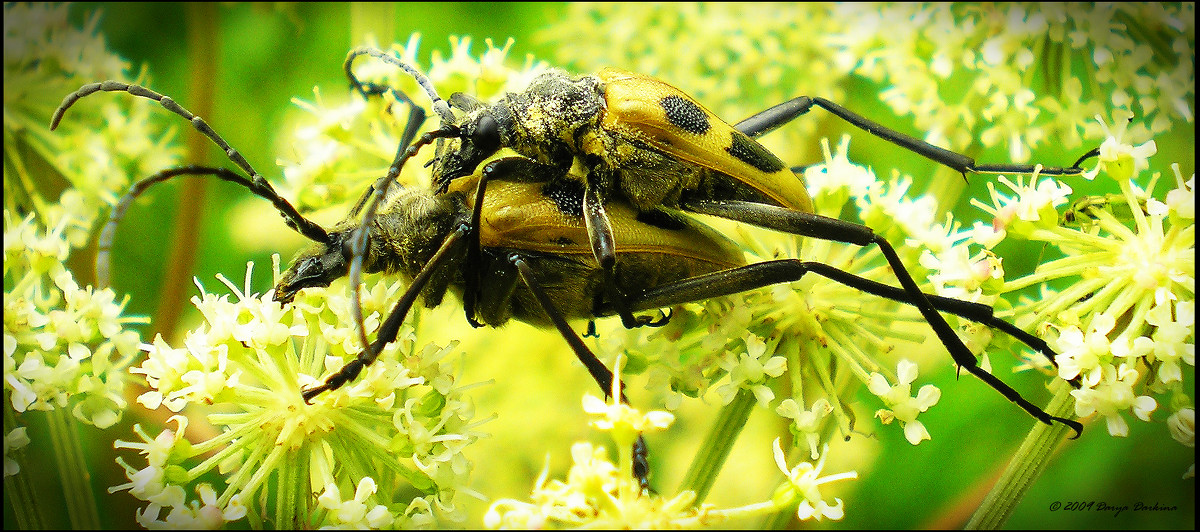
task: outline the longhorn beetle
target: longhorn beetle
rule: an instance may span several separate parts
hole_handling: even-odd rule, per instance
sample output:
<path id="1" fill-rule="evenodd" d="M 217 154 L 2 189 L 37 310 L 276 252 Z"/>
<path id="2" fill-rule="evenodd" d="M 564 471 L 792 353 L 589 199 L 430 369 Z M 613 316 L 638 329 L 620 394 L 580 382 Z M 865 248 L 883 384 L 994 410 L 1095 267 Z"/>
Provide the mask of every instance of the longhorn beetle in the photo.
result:
<path id="1" fill-rule="evenodd" d="M 473 289 L 479 318 L 496 327 L 513 318 L 543 326 L 554 325 L 606 395 L 612 390 L 613 375 L 568 325 L 567 319 L 604 317 L 618 312 L 587 242 L 588 229 L 581 211 L 582 188 L 554 188 L 554 184 L 515 174 L 508 165 L 523 164 L 522 158 L 510 157 L 490 161 L 469 179 L 456 181 L 441 195 L 418 189 L 398 190 L 389 195 L 369 231 L 370 243 L 364 264 L 367 272 L 399 273 L 412 281 L 361 358 L 352 361 L 323 384 L 303 391 L 306 400 L 354 379 L 393 340 L 419 294 L 428 306 L 438 305 L 449 288 L 465 297 Z M 607 207 L 618 245 L 615 286 L 635 296 L 627 300 L 633 310 L 648 310 L 797 280 L 809 271 L 884 298 L 914 304 L 907 291 L 850 274 L 820 263 L 781 259 L 746 265 L 740 249 L 726 237 L 686 215 L 658 208 L 640 212 L 623 198 L 613 198 Z M 290 226 L 316 243 L 298 254 L 276 287 L 274 297 L 286 305 L 302 288 L 324 286 L 348 273 L 346 246 L 360 225 L 361 200 L 338 225 L 327 231 L 305 218 L 266 183 L 222 167 L 184 166 L 168 169 L 138 182 L 116 205 L 99 241 L 98 268 L 104 270 L 115 229 L 131 202 L 151 186 L 181 175 L 210 176 L 236 183 L 273 203 Z M 1054 355 L 1045 342 L 993 316 L 989 306 L 926 294 L 933 307 L 1004 331 L 1036 350 Z M 123 91 L 157 100 L 186 117 L 202 131 L 211 131 L 202 121 L 166 98 L 142 87 L 115 82 L 86 86 L 64 102 L 63 111 L 81 96 L 100 90 Z M 635 447 L 635 475 L 646 482 L 646 446 L 640 438 Z M 244 172 L 262 178 L 214 133 L 212 138 Z M 467 278 L 487 271 L 489 284 L 469 284 Z M 1027 408 L 1034 408 L 1013 392 L 1013 399 Z"/>
<path id="2" fill-rule="evenodd" d="M 357 358 L 318 386 L 302 392 L 306 400 L 351 381 L 392 340 L 419 294 L 428 305 L 437 305 L 449 287 L 461 293 L 469 322 L 499 325 L 511 318 L 556 327 L 607 395 L 611 391 L 612 375 L 569 327 L 566 319 L 622 315 L 796 280 L 810 271 L 872 294 L 917 306 L 931 323 L 941 310 L 1003 330 L 1054 361 L 1054 352 L 1041 340 L 993 316 L 991 307 L 921 293 L 889 245 L 865 227 L 793 209 L 743 200 L 720 200 L 715 191 L 710 200 L 691 200 L 676 206 L 697 212 L 738 213 L 737 219 L 802 235 L 824 237 L 831 230 L 843 242 L 880 245 L 904 287 L 898 288 L 855 276 L 822 264 L 785 259 L 746 265 L 727 240 L 670 205 L 639 205 L 624 194 L 614 194 L 601 204 L 588 199 L 590 186 L 583 176 L 550 174 L 548 167 L 519 156 L 496 159 L 471 173 L 473 179 L 440 183 L 436 194 L 415 189 L 390 193 L 386 190 L 408 157 L 440 135 L 435 131 L 410 145 L 423 114 L 416 110 L 388 175 L 369 189 L 344 221 L 329 231 L 306 219 L 207 124 L 169 98 L 138 85 L 110 81 L 85 85 L 65 98 L 51 121 L 54 129 L 68 108 L 81 98 L 99 91 L 119 91 L 154 100 L 187 120 L 219 146 L 248 177 L 224 168 L 188 166 L 169 169 L 136 183 L 116 207 L 101 237 L 98 261 L 106 261 L 115 226 L 132 200 L 152 185 L 180 175 L 208 175 L 239 184 L 273 203 L 290 227 L 316 243 L 296 257 L 276 288 L 275 299 L 287 303 L 301 288 L 324 285 L 359 268 L 407 275 L 414 280 L 385 320 L 377 337 Z M 1048 415 L 991 374 L 975 366 L 973 356 L 963 366 L 1043 422 L 1059 421 L 1081 432 L 1080 423 Z M 601 207 L 612 245 L 611 265 L 596 259 L 595 226 L 587 207 Z M 749 140 L 774 128 L 769 110 L 729 129 Z M 646 482 L 645 445 L 638 439 L 634 474 Z M 794 184 L 780 183 L 804 201 L 809 201 L 800 181 L 793 176 Z M 542 288 L 548 278 L 567 281 L 565 288 Z M 628 326 L 654 324 L 644 320 L 625 321 Z M 520 216 L 501 218 L 501 207 Z M 531 230 L 525 226 L 531 220 L 543 221 Z M 489 182 L 495 183 L 493 193 L 485 194 Z M 485 272 L 491 283 L 479 283 Z"/>
<path id="3" fill-rule="evenodd" d="M 864 246 L 878 245 L 908 296 L 959 366 L 980 378 L 1043 422 L 1061 421 L 1080 433 L 1082 425 L 1046 414 L 982 368 L 958 336 L 921 291 L 889 243 L 866 227 L 813 214 L 812 203 L 801 179 L 777 157 L 753 139 L 803 115 L 815 105 L 872 134 L 963 173 L 1034 173 L 1036 165 L 978 164 L 972 159 L 880 125 L 825 99 L 800 96 L 759 113 L 733 126 L 722 121 L 685 93 L 653 77 L 607 68 L 594 75 L 572 77 L 556 69 L 537 77 L 523 93 L 510 93 L 492 105 L 458 92 L 443 100 L 423 73 L 390 54 L 374 48 L 356 48 L 349 53 L 343 67 L 353 86 L 364 92 L 379 88 L 359 81 L 352 68 L 357 57 L 368 55 L 400 68 L 413 77 L 427 94 L 442 123 L 399 154 L 385 178 L 373 190 L 363 214 L 363 227 L 370 227 L 380 202 L 405 163 L 424 146 L 442 140 L 432 164 L 437 192 L 445 192 L 453 180 L 472 174 L 481 163 L 504 147 L 520 154 L 504 170 L 518 175 L 582 189 L 582 211 L 593 256 L 603 271 L 615 311 L 627 328 L 666 323 L 634 315 L 630 295 L 614 283 L 617 248 L 607 204 L 619 197 L 642 212 L 660 208 L 717 216 L 794 234 Z M 369 234 L 361 230 L 351 244 L 353 256 L 349 269 L 351 286 L 357 291 Z M 1079 158 L 1072 166 L 1041 168 L 1042 175 L 1070 175 L 1083 173 L 1082 163 L 1100 152 L 1095 148 Z M 468 320 L 476 327 L 474 290 L 466 290 L 464 300 Z M 351 300 L 364 345 L 366 341 L 357 292 Z M 582 172 L 570 171 L 580 163 Z M 468 277 L 468 286 L 479 281 Z"/>

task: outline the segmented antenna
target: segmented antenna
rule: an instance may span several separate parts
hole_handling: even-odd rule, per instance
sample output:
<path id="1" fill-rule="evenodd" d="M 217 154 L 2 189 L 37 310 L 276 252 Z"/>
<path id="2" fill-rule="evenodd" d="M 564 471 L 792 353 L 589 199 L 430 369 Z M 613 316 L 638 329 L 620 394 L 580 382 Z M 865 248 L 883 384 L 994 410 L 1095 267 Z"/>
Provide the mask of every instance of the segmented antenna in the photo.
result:
<path id="1" fill-rule="evenodd" d="M 431 99 L 434 111 L 441 117 L 443 127 L 454 122 L 454 116 L 448 104 L 439 96 L 428 77 L 412 66 L 400 60 L 397 56 L 374 47 L 359 47 L 350 51 L 345 61 L 344 66 L 345 73 L 357 90 L 364 92 L 364 84 L 359 81 L 352 70 L 352 64 L 356 58 L 362 55 L 369 55 L 404 70 L 417 82 Z"/>
<path id="2" fill-rule="evenodd" d="M 163 170 L 134 184 L 124 196 L 115 205 L 106 224 L 100 234 L 96 259 L 96 278 L 99 287 L 109 286 L 111 263 L 109 257 L 117 226 L 134 200 L 149 188 L 154 185 L 182 175 L 205 176 L 213 176 L 225 181 L 241 185 L 257 195 L 272 202 L 287 221 L 290 214 L 300 218 L 293 206 L 268 187 L 264 188 L 252 179 L 225 168 L 191 165 L 187 165 Z"/>
<path id="3" fill-rule="evenodd" d="M 354 60 L 360 56 L 367 55 L 397 67 L 413 77 L 431 99 L 433 109 L 442 120 L 440 128 L 423 134 L 412 146 L 406 143 L 412 138 L 408 131 L 416 132 L 412 120 L 386 176 L 376 182 L 364 209 L 362 221 L 351 240 L 352 259 L 349 267 L 348 280 L 352 288 L 351 309 L 365 350 L 371 345 L 367 338 L 362 310 L 360 285 L 369 232 L 382 198 L 386 197 L 390 188 L 399 175 L 403 165 L 423 147 L 432 143 L 436 140 L 460 136 L 460 128 L 454 124 L 455 118 L 448 103 L 440 97 L 429 78 L 414 67 L 401 60 L 397 56 L 374 47 L 358 47 L 349 52 L 344 64 L 344 70 L 353 87 L 365 96 L 369 92 L 379 92 L 375 84 L 365 84 L 358 79 L 352 68 Z"/>
<path id="4" fill-rule="evenodd" d="M 400 153 L 398 159 L 389 167 L 387 175 L 376 182 L 364 210 L 362 224 L 355 230 L 351 243 L 352 260 L 349 267 L 348 280 L 353 291 L 351 308 L 353 316 L 357 323 L 360 338 L 365 350 L 371 345 L 367 338 L 361 304 L 361 279 L 370 226 L 374 219 L 379 205 L 387 195 L 389 187 L 399 174 L 404 163 L 419 152 L 421 148 L 441 138 L 453 137 L 459 135 L 459 129 L 455 126 L 445 127 L 425 133 L 416 142 Z"/>
<path id="5" fill-rule="evenodd" d="M 279 195 L 273 188 L 248 162 L 237 150 L 233 148 L 202 119 L 181 106 L 169 97 L 142 86 L 111 80 L 87 84 L 76 91 L 67 95 L 54 113 L 50 125 L 51 130 L 55 130 L 68 109 L 81 99 L 97 92 L 126 92 L 132 95 L 156 101 L 165 109 L 188 120 L 196 129 L 222 149 L 230 161 L 251 176 L 247 178 L 231 171 L 217 172 L 208 167 L 182 167 L 161 172 L 134 185 L 126 197 L 131 201 L 128 195 L 136 196 L 152 185 L 178 175 L 188 174 L 187 168 L 200 169 L 195 175 L 213 175 L 224 180 L 241 184 L 256 194 L 272 202 L 284 218 L 287 225 L 309 239 L 321 243 L 327 243 L 331 240 L 327 232 L 319 225 L 302 216 L 293 206 Z M 184 170 L 171 174 L 174 170 Z M 120 214 L 127 208 L 127 203 Z"/>
<path id="6" fill-rule="evenodd" d="M 389 94 L 398 101 L 407 104 L 411 110 L 405 129 L 402 134 L 393 162 L 398 161 L 403 155 L 407 147 L 413 142 L 426 118 L 426 112 L 403 92 L 391 87 L 382 86 L 372 83 L 363 83 L 356 79 L 352 78 L 351 83 L 366 100 L 372 95 Z M 358 215 L 374 191 L 374 185 L 365 191 L 348 213 L 346 217 L 353 217 Z"/>

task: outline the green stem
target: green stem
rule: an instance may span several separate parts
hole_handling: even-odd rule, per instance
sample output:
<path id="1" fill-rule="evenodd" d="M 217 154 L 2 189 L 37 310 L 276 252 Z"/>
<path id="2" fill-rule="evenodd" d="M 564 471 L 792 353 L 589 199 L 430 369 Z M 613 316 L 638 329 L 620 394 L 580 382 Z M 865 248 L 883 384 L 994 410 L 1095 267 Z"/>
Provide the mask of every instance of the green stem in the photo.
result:
<path id="1" fill-rule="evenodd" d="M 76 431 L 76 422 L 67 408 L 57 408 L 46 413 L 51 444 L 64 496 L 66 509 L 72 529 L 78 530 L 99 529 L 100 525 L 95 498 L 79 436 Z"/>
<path id="2" fill-rule="evenodd" d="M 1069 432 L 1069 428 L 1061 424 L 1048 425 L 1038 422 L 1033 428 L 1012 459 L 997 483 L 967 524 L 965 529 L 997 529 L 1004 525 L 1029 488 L 1045 470 L 1055 450 Z M 1046 409 L 1049 414 L 1062 417 L 1072 417 L 1075 399 L 1070 395 L 1071 388 L 1063 381 L 1057 380 L 1050 387 L 1056 393 Z"/>
<path id="3" fill-rule="evenodd" d="M 278 469 L 276 473 L 278 485 L 275 524 L 281 529 L 300 529 L 312 527 L 308 510 L 308 499 L 314 496 L 310 491 L 307 460 L 297 460 L 292 465 Z"/>
<path id="4" fill-rule="evenodd" d="M 741 389 L 731 403 L 725 406 L 720 412 L 711 431 L 699 450 L 679 489 L 680 492 L 690 490 L 696 493 L 695 505 L 702 503 L 713 485 L 738 436 L 744 427 L 756 403 L 756 399 L 753 393 L 746 389 Z"/>
<path id="5" fill-rule="evenodd" d="M 183 179 L 183 191 L 179 196 L 166 271 L 164 272 L 158 308 L 155 313 L 151 338 L 158 334 L 171 338 L 179 322 L 192 285 L 200 230 L 205 210 L 207 181 L 199 176 L 188 176 Z M 189 109 L 198 117 L 211 117 L 215 108 L 215 99 L 220 33 L 218 29 L 219 13 L 215 4 L 205 3 L 192 3 L 187 5 L 187 33 L 186 38 L 190 71 Z M 209 160 L 208 154 L 212 147 L 211 141 L 193 128 L 186 136 L 189 158 L 200 165 Z"/>
<path id="6" fill-rule="evenodd" d="M 43 519 L 33 487 L 30 482 L 30 476 L 35 470 L 26 450 L 17 450 L 5 455 L 5 460 L 12 459 L 19 464 L 20 470 L 17 474 L 4 477 L 4 494 L 13 513 L 14 520 L 18 528 L 23 530 L 46 529 L 46 523 Z M 13 411 L 9 408 L 11 401 L 8 392 L 4 397 L 4 423 L 3 434 L 6 436 L 18 427 Z"/>
<path id="7" fill-rule="evenodd" d="M 796 508 L 776 510 L 767 516 L 761 522 L 760 529 L 765 530 L 782 530 L 787 529 L 792 520 L 796 514 Z"/>

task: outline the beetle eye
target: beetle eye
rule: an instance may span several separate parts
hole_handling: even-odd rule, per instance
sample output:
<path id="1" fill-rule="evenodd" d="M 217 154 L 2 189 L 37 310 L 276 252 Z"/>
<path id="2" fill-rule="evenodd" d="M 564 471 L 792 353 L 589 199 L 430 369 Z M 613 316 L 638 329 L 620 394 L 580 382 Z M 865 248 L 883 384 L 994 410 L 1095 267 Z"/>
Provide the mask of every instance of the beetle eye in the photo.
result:
<path id="1" fill-rule="evenodd" d="M 471 136 L 471 140 L 477 150 L 481 152 L 489 154 L 499 149 L 501 141 L 500 136 L 500 128 L 498 123 L 493 117 L 486 115 L 482 115 L 478 120 L 474 131 Z"/>

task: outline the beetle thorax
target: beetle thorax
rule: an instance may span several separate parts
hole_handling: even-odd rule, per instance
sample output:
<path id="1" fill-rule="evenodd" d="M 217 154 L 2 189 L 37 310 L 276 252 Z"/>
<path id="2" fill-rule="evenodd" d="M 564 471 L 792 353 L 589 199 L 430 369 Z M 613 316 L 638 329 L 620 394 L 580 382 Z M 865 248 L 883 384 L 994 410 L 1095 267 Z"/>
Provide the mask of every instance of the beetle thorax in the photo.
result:
<path id="1" fill-rule="evenodd" d="M 405 190 L 392 196 L 374 221 L 371 231 L 371 248 L 367 253 L 373 265 L 372 271 L 398 272 L 412 276 L 419 272 L 434 254 L 453 228 L 462 209 L 456 207 L 462 202 L 458 194 L 433 195 L 417 190 Z"/>
<path id="2" fill-rule="evenodd" d="M 561 70 L 552 70 L 536 78 L 525 92 L 509 94 L 506 100 L 515 120 L 512 129 L 504 140 L 506 145 L 518 153 L 540 162 L 564 168 L 569 167 L 580 138 L 597 129 L 606 107 L 600 84 L 594 76 L 584 76 L 573 79 Z"/>

